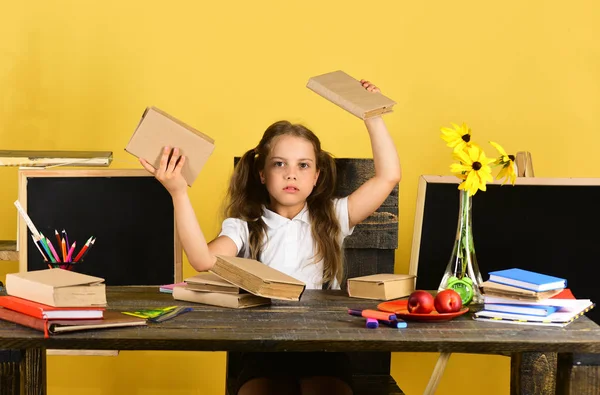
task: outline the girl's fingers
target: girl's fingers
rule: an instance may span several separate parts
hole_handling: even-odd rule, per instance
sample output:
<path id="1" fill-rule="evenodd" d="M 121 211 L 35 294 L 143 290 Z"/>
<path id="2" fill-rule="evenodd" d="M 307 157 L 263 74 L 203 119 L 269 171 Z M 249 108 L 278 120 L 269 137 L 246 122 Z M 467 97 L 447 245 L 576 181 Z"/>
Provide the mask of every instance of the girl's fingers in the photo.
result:
<path id="1" fill-rule="evenodd" d="M 156 172 L 156 170 L 146 161 L 147 160 L 141 159 L 139 160 L 142 166 L 150 173 L 154 175 Z"/>
<path id="2" fill-rule="evenodd" d="M 179 160 L 174 170 L 174 173 L 178 174 L 182 172 L 181 171 L 185 162 L 186 158 L 184 155 L 180 156 Z"/>
<path id="3" fill-rule="evenodd" d="M 167 171 L 168 173 L 172 173 L 174 170 L 176 165 L 179 158 L 179 149 L 174 147 L 173 152 L 168 164 Z"/>

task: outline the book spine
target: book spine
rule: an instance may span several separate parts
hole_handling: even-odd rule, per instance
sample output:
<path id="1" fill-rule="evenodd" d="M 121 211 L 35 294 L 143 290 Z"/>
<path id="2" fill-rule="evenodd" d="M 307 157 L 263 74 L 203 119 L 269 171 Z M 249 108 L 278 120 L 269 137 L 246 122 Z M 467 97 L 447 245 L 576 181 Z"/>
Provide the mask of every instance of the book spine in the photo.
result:
<path id="1" fill-rule="evenodd" d="M 0 319 L 15 323 L 44 332 L 47 338 L 47 321 L 42 319 L 33 317 L 14 311 L 4 308 L 0 308 Z"/>
<path id="2" fill-rule="evenodd" d="M 313 79 L 310 79 L 307 84 L 307 88 L 322 96 L 328 100 L 361 119 L 365 120 L 365 115 L 361 109 L 354 105 L 350 102 L 344 99 L 340 96 L 327 89 Z"/>
<path id="3" fill-rule="evenodd" d="M 5 308 L 11 310 L 33 317 L 41 319 L 43 318 L 43 309 L 41 308 L 25 304 L 19 302 L 19 300 L 11 297 L 0 297 L 0 306 Z"/>

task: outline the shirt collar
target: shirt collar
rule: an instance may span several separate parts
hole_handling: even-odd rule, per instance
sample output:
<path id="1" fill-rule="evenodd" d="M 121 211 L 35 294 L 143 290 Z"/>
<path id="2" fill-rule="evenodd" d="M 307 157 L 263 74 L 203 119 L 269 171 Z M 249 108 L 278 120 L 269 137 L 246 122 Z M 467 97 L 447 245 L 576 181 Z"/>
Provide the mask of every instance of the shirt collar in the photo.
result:
<path id="1" fill-rule="evenodd" d="M 263 206 L 263 213 L 262 218 L 265 223 L 269 228 L 274 229 L 278 228 L 290 222 L 291 221 L 298 220 L 310 225 L 310 221 L 308 207 L 305 202 L 303 209 L 293 218 L 291 220 L 276 213 Z"/>

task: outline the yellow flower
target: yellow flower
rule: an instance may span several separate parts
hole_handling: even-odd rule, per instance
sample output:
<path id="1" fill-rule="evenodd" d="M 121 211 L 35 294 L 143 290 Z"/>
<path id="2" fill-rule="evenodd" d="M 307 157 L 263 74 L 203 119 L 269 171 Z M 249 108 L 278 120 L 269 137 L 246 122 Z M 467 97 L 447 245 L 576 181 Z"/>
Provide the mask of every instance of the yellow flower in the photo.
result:
<path id="1" fill-rule="evenodd" d="M 447 146 L 453 148 L 454 152 L 463 151 L 466 147 L 470 147 L 474 144 L 471 143 L 471 131 L 466 124 L 459 126 L 453 123 L 453 129 L 446 127 L 441 128 L 442 134 L 441 138 L 447 142 Z"/>
<path id="2" fill-rule="evenodd" d="M 515 184 L 517 175 L 516 176 L 515 162 L 514 164 L 515 158 L 513 155 L 508 155 L 504 149 L 498 144 L 494 142 L 490 141 L 490 144 L 498 151 L 500 155 L 495 161 L 496 165 L 502 166 L 502 169 L 498 173 L 496 177 L 499 180 L 504 178 L 503 185 L 510 180 L 513 185 Z"/>
<path id="3" fill-rule="evenodd" d="M 493 181 L 489 164 L 496 160 L 492 159 L 486 157 L 484 152 L 477 146 L 472 146 L 454 153 L 454 157 L 462 163 L 456 163 L 451 165 L 451 171 L 457 174 L 458 177 L 465 180 L 459 185 L 459 189 L 468 191 L 469 196 L 473 196 L 478 190 L 486 191 L 486 182 Z"/>

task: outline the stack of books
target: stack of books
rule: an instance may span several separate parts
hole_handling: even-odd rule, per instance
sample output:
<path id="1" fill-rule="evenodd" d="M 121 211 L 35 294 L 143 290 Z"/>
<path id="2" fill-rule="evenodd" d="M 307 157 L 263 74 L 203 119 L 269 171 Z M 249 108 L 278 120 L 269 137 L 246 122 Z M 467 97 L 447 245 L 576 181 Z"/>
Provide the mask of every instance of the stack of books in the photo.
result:
<path id="1" fill-rule="evenodd" d="M 92 329 L 142 325 L 146 325 L 146 320 L 125 315 L 118 312 L 106 311 L 107 304 L 104 279 L 57 268 L 20 273 L 6 274 L 6 296 L 0 296 L 0 319 L 42 331 L 46 337 L 57 334 Z"/>
<path id="2" fill-rule="evenodd" d="M 565 279 L 520 269 L 514 268 L 490 273 L 490 279 L 482 284 L 484 292 L 484 309 L 474 314 L 474 319 L 479 321 L 496 322 L 529 325 L 555 326 L 564 327 L 594 307 L 594 303 L 588 299 L 576 299 L 570 290 L 566 287 L 567 283 Z"/>
<path id="3" fill-rule="evenodd" d="M 304 283 L 290 276 L 253 259 L 217 256 L 217 261 L 210 272 L 203 272 L 186 279 L 184 285 L 174 285 L 173 290 L 173 299 L 231 308 L 244 308 L 271 304 L 271 299 L 292 300 L 299 300 L 305 288 Z"/>

